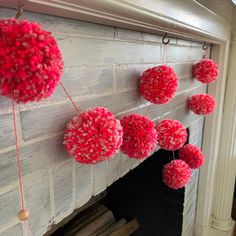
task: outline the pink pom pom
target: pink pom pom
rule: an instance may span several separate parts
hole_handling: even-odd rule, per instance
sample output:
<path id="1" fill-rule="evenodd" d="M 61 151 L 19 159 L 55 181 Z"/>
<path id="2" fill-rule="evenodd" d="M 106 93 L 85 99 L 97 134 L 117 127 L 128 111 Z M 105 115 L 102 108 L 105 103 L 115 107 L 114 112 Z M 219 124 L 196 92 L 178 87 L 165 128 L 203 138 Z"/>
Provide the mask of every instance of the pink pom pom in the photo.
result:
<path id="1" fill-rule="evenodd" d="M 193 76 L 199 81 L 203 83 L 204 83 L 208 84 L 213 82 L 217 80 L 218 78 L 218 66 L 213 60 L 209 59 L 203 59 L 197 63 L 193 65 Z"/>
<path id="2" fill-rule="evenodd" d="M 91 109 L 86 112 L 84 112 L 80 115 L 76 116 L 68 123 L 66 132 L 64 136 L 64 143 L 65 149 L 69 152 L 71 156 L 75 157 L 76 161 L 86 164 L 94 164 L 103 160 L 108 159 L 117 152 L 119 148 L 122 143 L 122 139 L 123 131 L 119 120 L 117 120 L 111 112 L 105 108 L 101 107 L 96 107 L 98 108 Z"/>
<path id="3" fill-rule="evenodd" d="M 135 114 L 130 114 L 132 115 L 125 116 L 121 121 L 121 126 L 122 124 L 124 134 L 123 135 L 123 143 L 121 147 L 121 151 L 128 155 L 131 159 L 132 158 L 140 159 L 148 157 L 151 153 L 151 152 L 155 150 L 156 146 L 157 133 L 155 129 L 155 124 L 150 120 L 146 117 Z"/>
<path id="4" fill-rule="evenodd" d="M 183 187 L 187 185 L 191 179 L 192 173 L 190 168 L 184 161 L 180 160 L 174 160 L 164 166 L 163 171 L 163 182 L 168 186 L 173 189 L 178 189 Z"/>
<path id="5" fill-rule="evenodd" d="M 191 111 L 198 115 L 207 115 L 213 112 L 215 108 L 216 104 L 214 97 L 212 95 L 204 94 L 196 94 L 191 97 L 188 102 L 188 106 Z"/>
<path id="6" fill-rule="evenodd" d="M 168 120 L 163 120 L 159 122 L 156 128 L 157 130 L 157 137 L 158 145 L 163 149 L 173 151 L 178 149 L 182 147 L 186 141 L 187 139 L 187 132 L 185 127 L 183 124 L 176 120 L 166 119 Z"/>
<path id="7" fill-rule="evenodd" d="M 63 70 L 63 63 L 60 51 L 56 41 L 49 31 L 48 32 L 42 29 L 39 24 L 25 20 L 5 19 L 0 20 L 0 94 L 8 97 L 12 97 L 17 103 L 25 103 L 33 101 L 39 101 L 52 95 L 60 81 L 60 77 Z"/>
<path id="8" fill-rule="evenodd" d="M 168 103 L 174 96 L 177 90 L 178 86 L 178 80 L 176 75 L 173 69 L 172 68 L 165 65 L 160 65 L 162 66 L 157 66 L 146 70 L 141 77 L 139 89 L 142 96 L 147 100 L 155 104 L 161 104 Z"/>
<path id="9" fill-rule="evenodd" d="M 187 163 L 191 169 L 196 169 L 201 167 L 204 163 L 204 156 L 200 149 L 196 146 L 191 144 L 186 144 L 188 145 L 184 145 L 179 151 L 179 158 Z"/>

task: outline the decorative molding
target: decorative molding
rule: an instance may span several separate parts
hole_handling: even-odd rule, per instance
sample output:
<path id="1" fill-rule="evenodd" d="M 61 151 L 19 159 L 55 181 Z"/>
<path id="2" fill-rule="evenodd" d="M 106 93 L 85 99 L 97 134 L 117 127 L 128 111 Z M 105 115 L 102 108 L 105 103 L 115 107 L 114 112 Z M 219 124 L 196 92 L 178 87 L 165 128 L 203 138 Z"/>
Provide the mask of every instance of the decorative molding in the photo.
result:
<path id="1" fill-rule="evenodd" d="M 184 37 L 212 42 L 216 42 L 218 40 L 226 40 L 229 36 L 229 27 L 225 21 L 215 14 L 195 1 L 184 0 L 180 1 L 160 0 L 161 1 L 149 0 L 147 1 L 139 0 L 67 0 L 21 0 L 24 4 L 24 9 L 26 10 L 71 18 L 109 25 L 122 27 L 156 33 L 166 32 Z M 16 8 L 18 0 L 1 0 L 0 5 L 3 6 Z"/>

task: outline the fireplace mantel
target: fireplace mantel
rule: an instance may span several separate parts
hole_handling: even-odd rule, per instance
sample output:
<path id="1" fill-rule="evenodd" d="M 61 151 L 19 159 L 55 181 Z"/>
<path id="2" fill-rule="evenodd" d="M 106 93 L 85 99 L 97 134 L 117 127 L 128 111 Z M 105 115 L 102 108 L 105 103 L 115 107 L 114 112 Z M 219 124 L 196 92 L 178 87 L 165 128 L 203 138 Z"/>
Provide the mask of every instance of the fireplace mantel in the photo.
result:
<path id="1" fill-rule="evenodd" d="M 158 1 L 152 0 L 147 1 L 141 0 L 20 0 L 21 4 L 24 4 L 24 9 L 26 10 L 71 18 L 109 25 L 123 27 L 131 29 L 146 31 L 154 33 L 166 32 L 183 37 L 191 38 L 213 42 L 216 40 L 227 40 L 230 36 L 230 32 L 228 24 L 224 20 L 208 9 L 204 7 L 196 1 L 182 0 L 183 1 L 162 0 Z M 1 0 L 0 5 L 15 8 L 18 6 L 18 0 Z"/>
<path id="2" fill-rule="evenodd" d="M 214 206 L 213 201 L 221 204 L 225 201 L 224 196 L 215 198 L 215 194 L 225 191 L 224 184 L 229 186 L 228 181 L 235 181 L 235 167 L 233 166 L 229 169 L 226 168 L 235 158 L 235 152 L 234 148 L 236 135 L 234 132 L 236 125 L 236 107 L 232 105 L 236 104 L 236 96 L 230 96 L 235 93 L 236 81 L 234 78 L 236 74 L 235 66 L 232 66 L 228 79 L 230 86 L 226 87 L 226 76 L 228 72 L 227 67 L 230 48 L 231 26 L 226 21 L 216 14 L 194 0 L 161 0 L 157 1 L 153 0 L 63 0 L 21 0 L 25 10 L 76 19 L 108 25 L 137 30 L 146 32 L 163 34 L 165 32 L 169 33 L 172 37 L 177 37 L 193 39 L 202 42 L 206 41 L 213 44 L 212 53 L 211 57 L 219 64 L 220 72 L 220 79 L 215 83 L 208 87 L 208 92 L 215 96 L 217 104 L 217 109 L 213 116 L 206 118 L 204 133 L 204 139 L 203 150 L 208 158 L 206 165 L 202 170 L 200 174 L 200 178 L 198 196 L 198 205 L 196 223 L 196 236 L 219 236 L 228 235 L 233 226 L 231 221 L 225 223 L 224 218 L 214 219 L 214 216 L 224 216 L 228 214 L 222 206 Z M 15 8 L 18 6 L 18 0 L 0 0 L 0 6 Z M 217 175 L 217 193 L 214 188 L 215 184 L 215 179 Z M 223 132 L 221 129 L 222 125 L 228 130 Z M 219 170 L 219 165 L 225 165 L 225 167 Z M 232 56 L 236 56 L 235 47 Z M 232 178 L 226 178 L 227 175 Z M 222 156 L 226 153 L 226 157 Z M 228 203 L 230 206 L 230 198 Z"/>

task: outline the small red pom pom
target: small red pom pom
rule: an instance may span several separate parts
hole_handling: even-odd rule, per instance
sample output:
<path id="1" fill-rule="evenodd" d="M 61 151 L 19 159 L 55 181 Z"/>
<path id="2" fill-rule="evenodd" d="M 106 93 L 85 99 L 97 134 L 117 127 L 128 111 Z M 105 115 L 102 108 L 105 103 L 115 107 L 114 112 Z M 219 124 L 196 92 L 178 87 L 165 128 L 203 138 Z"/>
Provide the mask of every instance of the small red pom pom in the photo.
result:
<path id="1" fill-rule="evenodd" d="M 64 136 L 64 143 L 65 149 L 69 152 L 71 156 L 75 157 L 76 161 L 86 164 L 94 164 L 103 160 L 108 159 L 117 152 L 119 148 L 122 143 L 122 139 L 123 131 L 119 120 L 115 118 L 113 114 L 108 109 L 101 107 L 96 107 L 98 108 L 91 109 L 75 117 L 68 123 L 66 132 Z"/>
<path id="2" fill-rule="evenodd" d="M 146 70 L 141 77 L 139 89 L 142 96 L 147 100 L 155 104 L 161 104 L 168 103 L 174 96 L 177 90 L 178 86 L 178 80 L 176 75 L 173 69 L 172 68 L 165 65 L 160 65 L 162 66 L 157 66 Z"/>
<path id="3" fill-rule="evenodd" d="M 163 181 L 166 185 L 170 187 L 170 188 L 177 189 L 181 188 L 187 185 L 191 179 L 192 173 L 190 168 L 184 161 L 180 160 L 174 160 L 164 166 L 163 171 Z"/>
<path id="4" fill-rule="evenodd" d="M 60 51 L 56 41 L 51 33 L 42 29 L 39 24 L 25 20 L 5 19 L 0 20 L 0 94 L 8 97 L 12 97 L 17 103 L 25 103 L 33 101 L 39 101 L 52 95 L 60 81 L 60 77 L 63 70 L 63 63 Z"/>
<path id="5" fill-rule="evenodd" d="M 188 145 L 184 145 L 179 151 L 179 158 L 187 163 L 191 169 L 196 169 L 201 167 L 204 163 L 204 156 L 200 149 L 196 146 L 191 144 L 186 144 Z"/>
<path id="6" fill-rule="evenodd" d="M 213 96 L 208 94 L 195 94 L 189 99 L 188 104 L 189 109 L 193 112 L 198 115 L 207 115 L 213 112 L 215 108 L 216 104 L 215 100 Z"/>
<path id="7" fill-rule="evenodd" d="M 132 115 L 125 116 L 121 121 L 121 126 L 122 124 L 124 134 L 123 135 L 123 143 L 121 147 L 121 151 L 128 155 L 131 159 L 132 158 L 140 159 L 148 157 L 151 153 L 151 152 L 155 150 L 156 146 L 157 138 L 157 133 L 155 128 L 155 124 L 150 120 L 147 117 L 135 114 L 130 114 Z"/>
<path id="8" fill-rule="evenodd" d="M 163 120 L 159 122 L 156 128 L 157 130 L 157 137 L 158 145 L 163 149 L 173 151 L 178 149 L 182 147 L 186 141 L 187 139 L 187 132 L 185 127 L 183 124 L 176 120 L 166 119 L 168 120 Z"/>
<path id="9" fill-rule="evenodd" d="M 193 65 L 193 76 L 199 81 L 203 83 L 204 83 L 208 84 L 213 82 L 217 80 L 218 78 L 218 66 L 213 60 L 209 59 L 203 59 L 197 63 Z"/>

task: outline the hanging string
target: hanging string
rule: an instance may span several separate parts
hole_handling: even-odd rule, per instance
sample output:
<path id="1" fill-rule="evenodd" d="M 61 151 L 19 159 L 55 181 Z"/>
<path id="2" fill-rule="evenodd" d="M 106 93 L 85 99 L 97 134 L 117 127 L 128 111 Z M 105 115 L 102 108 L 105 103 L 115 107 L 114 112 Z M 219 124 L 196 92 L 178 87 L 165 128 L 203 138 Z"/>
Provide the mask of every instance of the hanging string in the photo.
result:
<path id="1" fill-rule="evenodd" d="M 174 161 L 176 158 L 175 157 L 175 153 L 176 152 L 172 151 Z"/>
<path id="2" fill-rule="evenodd" d="M 22 3 L 21 5 L 21 0 L 18 0 L 18 6 L 17 10 L 18 10 L 16 14 L 15 19 L 19 19 L 19 17 L 23 14 L 24 8 L 23 10 L 24 4 Z"/>
<path id="3" fill-rule="evenodd" d="M 29 236 L 32 236 L 32 233 L 29 227 L 28 222 L 24 222 L 26 221 L 22 222 L 23 226 L 24 226 Z"/>
<path id="4" fill-rule="evenodd" d="M 170 38 L 167 38 L 167 34 L 166 32 L 162 39 L 163 50 L 162 57 L 162 64 L 166 64 L 167 62 L 167 46 L 170 42 Z"/>
<path id="5" fill-rule="evenodd" d="M 69 94 L 61 82 L 60 81 L 60 85 L 67 96 L 76 110 L 78 113 L 79 111 L 79 110 L 77 106 L 70 95 Z"/>
<path id="6" fill-rule="evenodd" d="M 207 42 L 204 42 L 204 43 L 202 46 L 203 51 L 204 49 L 203 56 L 201 57 L 206 58 L 207 58 L 207 51 L 208 47 Z"/>
<path id="7" fill-rule="evenodd" d="M 16 150 L 17 164 L 18 173 L 19 185 L 20 194 L 21 208 L 23 211 L 25 208 L 24 201 L 23 188 L 22 183 L 21 168 L 20 161 L 19 146 L 19 142 L 17 132 L 16 120 L 18 119 L 16 117 L 15 104 L 12 96 L 12 105 L 13 117 L 14 127 L 15 143 Z"/>

